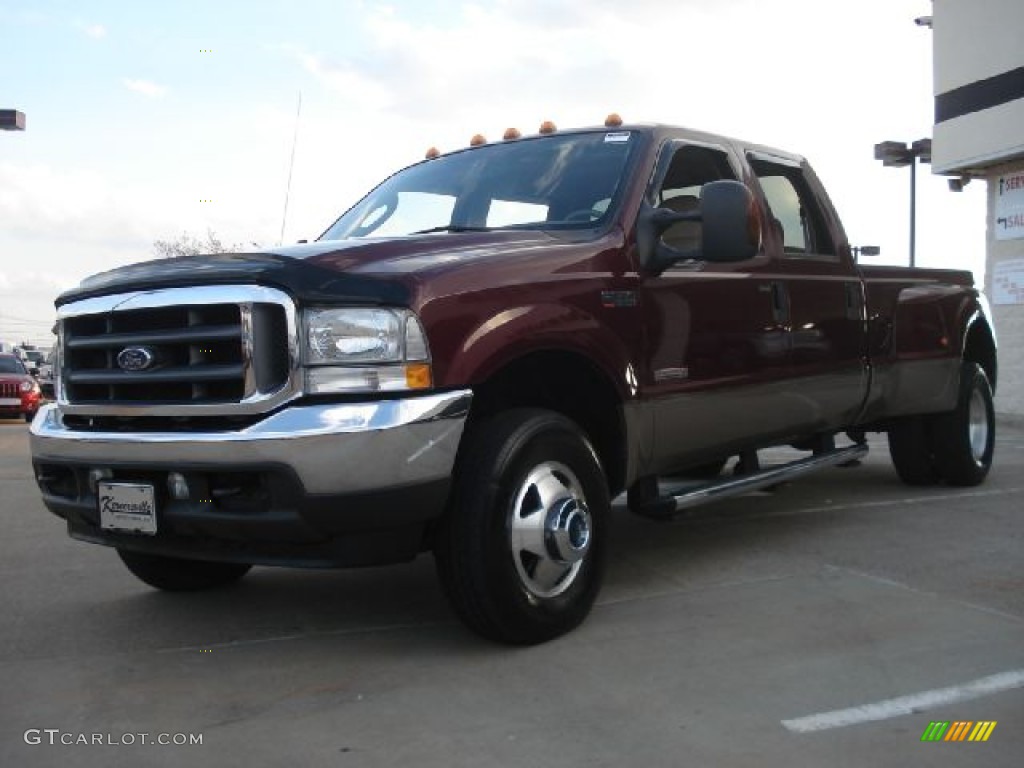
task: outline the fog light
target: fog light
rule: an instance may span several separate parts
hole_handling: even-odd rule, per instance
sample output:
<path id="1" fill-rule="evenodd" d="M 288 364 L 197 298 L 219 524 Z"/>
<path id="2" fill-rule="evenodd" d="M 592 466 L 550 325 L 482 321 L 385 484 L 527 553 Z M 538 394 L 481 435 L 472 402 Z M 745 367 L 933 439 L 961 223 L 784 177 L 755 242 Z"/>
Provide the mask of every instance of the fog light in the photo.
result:
<path id="1" fill-rule="evenodd" d="M 177 500 L 187 500 L 190 496 L 190 491 L 188 483 L 184 475 L 176 472 L 173 472 L 168 474 L 167 487 L 170 496 Z"/>
<path id="2" fill-rule="evenodd" d="M 113 475 L 112 470 L 108 468 L 92 468 L 88 474 L 88 486 L 91 493 L 96 494 L 98 490 L 98 486 L 99 482 L 112 479 Z"/>

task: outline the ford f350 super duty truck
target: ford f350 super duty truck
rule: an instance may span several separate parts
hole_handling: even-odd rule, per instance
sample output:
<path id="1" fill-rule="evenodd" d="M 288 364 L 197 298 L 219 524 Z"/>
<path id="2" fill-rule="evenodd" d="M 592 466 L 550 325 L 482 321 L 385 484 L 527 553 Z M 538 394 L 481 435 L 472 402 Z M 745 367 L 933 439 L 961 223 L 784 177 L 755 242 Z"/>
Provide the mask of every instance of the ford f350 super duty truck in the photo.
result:
<path id="1" fill-rule="evenodd" d="M 135 576 L 162 590 L 195 590 L 231 583 L 255 564 L 325 567 L 395 563 L 432 550 L 446 594 L 464 623 L 485 637 L 517 645 L 543 642 L 580 624 L 596 599 L 605 566 L 610 500 L 625 491 L 632 512 L 666 518 L 696 504 L 778 483 L 818 468 L 853 463 L 866 452 L 865 433 L 887 431 L 895 470 L 908 483 L 981 483 L 992 464 L 997 356 L 990 312 L 967 271 L 858 266 L 830 198 L 804 158 L 775 149 L 681 128 L 611 122 L 602 127 L 517 137 L 429 158 L 394 174 L 345 213 L 315 242 L 246 253 L 143 262 L 94 276 L 57 299 L 59 335 L 55 404 L 44 406 L 31 427 L 32 460 L 43 499 L 75 538 L 112 546 Z M 757 451 L 784 444 L 807 452 L 783 466 L 761 466 Z M 695 480 L 674 497 L 661 495 L 657 478 L 682 473 Z"/>

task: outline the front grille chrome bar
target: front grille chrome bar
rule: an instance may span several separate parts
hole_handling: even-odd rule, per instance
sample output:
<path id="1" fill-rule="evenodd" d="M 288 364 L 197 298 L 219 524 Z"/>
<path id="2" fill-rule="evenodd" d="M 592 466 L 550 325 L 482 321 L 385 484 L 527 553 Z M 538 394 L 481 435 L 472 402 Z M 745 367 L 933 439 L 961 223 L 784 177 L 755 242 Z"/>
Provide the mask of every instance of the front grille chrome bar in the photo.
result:
<path id="1" fill-rule="evenodd" d="M 242 416 L 266 413 L 301 395 L 302 380 L 299 355 L 297 310 L 291 298 L 280 290 L 259 286 L 232 285 L 172 288 L 92 298 L 64 305 L 57 311 L 61 339 L 58 402 L 63 413 L 83 417 L 165 416 L 172 417 Z"/>

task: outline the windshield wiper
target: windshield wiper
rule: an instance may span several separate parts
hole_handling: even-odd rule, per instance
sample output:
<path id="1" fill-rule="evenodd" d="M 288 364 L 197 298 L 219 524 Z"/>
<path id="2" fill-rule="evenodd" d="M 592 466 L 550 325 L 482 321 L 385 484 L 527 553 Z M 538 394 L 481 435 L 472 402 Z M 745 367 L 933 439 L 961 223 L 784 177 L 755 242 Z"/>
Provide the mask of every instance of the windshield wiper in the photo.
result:
<path id="1" fill-rule="evenodd" d="M 485 232 L 490 231 L 495 228 L 489 227 L 479 227 L 455 225 L 445 225 L 412 232 L 411 235 L 427 234 L 431 233 L 442 232 L 462 233 L 465 232 Z"/>

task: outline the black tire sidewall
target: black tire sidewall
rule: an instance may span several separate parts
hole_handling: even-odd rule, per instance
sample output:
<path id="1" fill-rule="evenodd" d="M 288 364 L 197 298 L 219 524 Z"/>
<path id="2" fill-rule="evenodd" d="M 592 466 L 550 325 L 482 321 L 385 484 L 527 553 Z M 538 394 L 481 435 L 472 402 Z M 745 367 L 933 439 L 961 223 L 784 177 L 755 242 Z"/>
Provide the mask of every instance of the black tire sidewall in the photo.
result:
<path id="1" fill-rule="evenodd" d="M 228 585 L 242 578 L 250 569 L 251 565 L 238 563 L 196 560 L 169 557 L 124 549 L 119 547 L 116 552 L 130 572 L 146 584 L 163 591 L 178 592 L 202 591 Z"/>
<path id="2" fill-rule="evenodd" d="M 467 461 L 460 462 L 446 536 L 438 553 L 441 572 L 457 612 L 471 628 L 488 638 L 514 644 L 534 644 L 561 635 L 578 625 L 590 611 L 603 579 L 606 554 L 609 499 L 603 472 L 589 443 L 574 424 L 556 413 L 523 409 L 506 413 L 479 425 L 467 441 Z M 508 528 L 515 498 L 529 472 L 541 464 L 554 461 L 569 467 L 581 485 L 591 518 L 591 546 L 572 585 L 558 596 L 542 598 L 532 594 L 522 582 L 514 562 Z"/>
<path id="3" fill-rule="evenodd" d="M 908 485 L 921 486 L 933 485 L 939 481 L 939 474 L 935 462 L 931 424 L 926 416 L 913 416 L 905 419 L 888 430 L 888 441 L 890 456 L 897 473 L 901 480 Z"/>

